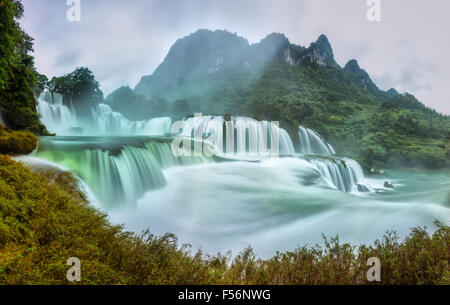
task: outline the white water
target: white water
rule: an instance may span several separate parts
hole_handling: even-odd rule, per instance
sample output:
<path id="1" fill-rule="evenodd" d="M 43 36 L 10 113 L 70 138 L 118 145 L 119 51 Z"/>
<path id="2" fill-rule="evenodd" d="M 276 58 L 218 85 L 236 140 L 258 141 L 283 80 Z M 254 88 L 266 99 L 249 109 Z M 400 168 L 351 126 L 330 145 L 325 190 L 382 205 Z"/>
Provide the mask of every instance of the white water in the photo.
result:
<path id="1" fill-rule="evenodd" d="M 122 136 L 133 135 L 163 135 L 170 132 L 172 123 L 171 119 L 167 117 L 151 119 L 146 121 L 131 121 L 126 119 L 121 113 L 113 112 L 109 106 L 105 104 L 99 104 L 97 108 L 93 110 L 94 125 L 95 129 L 94 134 Z"/>
<path id="2" fill-rule="evenodd" d="M 301 126 L 299 126 L 300 150 L 301 154 L 312 154 L 331 155 L 335 154 L 334 148 L 329 144 L 325 142 L 321 136 L 314 131 Z"/>
<path id="3" fill-rule="evenodd" d="M 75 114 L 74 110 L 63 104 L 63 99 L 62 95 L 54 93 L 53 95 L 48 92 L 44 92 L 41 96 L 38 101 L 38 106 L 37 111 L 41 118 L 41 122 L 44 124 L 51 133 L 55 133 L 59 135 L 70 133 L 70 128 L 76 128 L 82 126 Z"/>
<path id="4" fill-rule="evenodd" d="M 126 119 L 122 114 L 112 111 L 108 105 L 104 104 L 100 104 L 92 109 L 92 118 L 78 118 L 73 108 L 63 104 L 63 97 L 59 94 L 51 94 L 48 92 L 44 92 L 39 99 L 37 112 L 41 116 L 41 120 L 50 132 L 60 136 L 76 136 L 80 135 L 87 136 L 97 136 L 101 135 L 116 136 L 143 135 L 163 135 L 170 132 L 172 122 L 170 118 L 159 118 L 142 121 L 131 121 Z"/>
<path id="5" fill-rule="evenodd" d="M 184 123 L 182 135 L 200 140 L 205 140 L 214 146 L 219 154 L 226 156 L 234 155 L 239 156 L 250 156 L 257 157 L 266 156 L 271 151 L 278 150 L 279 154 L 284 154 L 295 155 L 295 150 L 292 141 L 287 132 L 272 122 L 260 121 L 244 117 L 232 117 L 230 121 L 226 122 L 222 116 L 204 116 L 200 117 L 195 117 L 187 119 Z M 276 145 L 275 141 L 278 141 L 278 145 Z"/>

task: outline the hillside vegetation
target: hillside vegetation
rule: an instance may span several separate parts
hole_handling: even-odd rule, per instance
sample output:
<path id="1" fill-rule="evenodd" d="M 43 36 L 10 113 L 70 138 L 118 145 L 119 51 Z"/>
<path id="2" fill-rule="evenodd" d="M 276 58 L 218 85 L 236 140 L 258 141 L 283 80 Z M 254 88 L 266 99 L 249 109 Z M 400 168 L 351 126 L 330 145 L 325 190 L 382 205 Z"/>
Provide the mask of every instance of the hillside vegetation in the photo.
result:
<path id="1" fill-rule="evenodd" d="M 28 154 L 35 150 L 38 142 L 38 138 L 33 134 L 29 132 L 16 131 L 12 131 L 6 128 L 0 124 L 0 154 L 9 154 L 13 155 L 24 154 Z"/>
<path id="2" fill-rule="evenodd" d="M 23 15 L 23 7 L 19 0 L 5 0 L 1 1 L 0 18 L 0 113 L 8 127 L 17 130 L 27 130 L 42 135 L 47 133 L 45 126 L 40 121 L 36 110 L 37 102 L 35 97 L 39 92 L 40 82 L 45 81 L 45 77 L 36 72 L 34 65 L 34 58 L 30 54 L 33 50 L 33 39 L 24 32 L 20 27 L 19 20 Z"/>

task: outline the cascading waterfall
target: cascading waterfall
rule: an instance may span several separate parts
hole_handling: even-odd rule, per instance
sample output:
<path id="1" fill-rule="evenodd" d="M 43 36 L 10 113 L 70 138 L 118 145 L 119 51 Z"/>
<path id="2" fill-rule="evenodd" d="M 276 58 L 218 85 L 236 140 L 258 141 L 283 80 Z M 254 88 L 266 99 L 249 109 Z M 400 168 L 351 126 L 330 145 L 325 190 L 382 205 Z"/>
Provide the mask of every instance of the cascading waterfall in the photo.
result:
<path id="1" fill-rule="evenodd" d="M 314 131 L 299 125 L 299 135 L 300 145 L 299 150 L 301 154 L 308 155 L 319 155 L 317 156 L 309 156 L 308 158 L 316 167 L 330 187 L 346 192 L 369 192 L 373 190 L 364 175 L 364 173 L 360 165 L 354 160 L 347 158 L 342 158 L 334 157 L 335 151 L 333 147 L 328 143 L 318 134 Z"/>
<path id="2" fill-rule="evenodd" d="M 272 122 L 260 121 L 244 117 L 231 117 L 231 120 L 227 121 L 222 116 L 203 116 L 185 119 L 182 135 L 186 137 L 204 140 L 212 145 L 220 155 L 229 155 L 263 157 L 269 155 L 271 149 L 276 147 L 275 143 L 271 143 L 271 139 L 279 139 L 278 148 L 280 154 L 295 155 L 295 151 L 294 146 L 287 132 Z"/>
<path id="3" fill-rule="evenodd" d="M 115 136 L 143 135 L 147 136 L 156 135 L 163 135 L 170 132 L 172 123 L 170 118 L 157 118 L 144 121 L 131 121 L 126 119 L 122 114 L 112 111 L 108 105 L 104 104 L 100 104 L 92 109 L 92 118 L 79 118 L 73 108 L 63 104 L 63 96 L 59 94 L 46 91 L 41 94 L 38 100 L 39 101 L 37 109 L 43 123 L 49 131 L 58 135 L 67 136 L 77 135 L 92 136 L 98 136 L 102 135 Z"/>
<path id="4" fill-rule="evenodd" d="M 232 124 L 227 124 L 224 118 L 220 116 L 199 116 L 188 118 L 184 123 L 182 135 L 189 138 L 202 138 L 214 146 L 218 154 L 225 156 L 234 155 L 242 157 L 247 155 L 254 156 L 264 156 L 265 149 L 268 145 L 269 134 L 271 130 L 275 132 L 279 141 L 279 149 L 280 155 L 294 156 L 296 153 L 291 139 L 286 131 L 272 123 L 265 121 L 257 121 L 253 119 L 242 117 L 230 117 Z M 324 178 L 330 187 L 346 192 L 363 191 L 372 191 L 371 186 L 367 183 L 362 169 L 356 161 L 346 158 L 334 158 L 335 149 L 313 130 L 299 126 L 299 138 L 300 142 L 299 151 L 301 155 L 321 155 L 327 157 L 323 158 L 310 156 L 308 158 Z"/>
<path id="5" fill-rule="evenodd" d="M 37 111 L 41 118 L 41 122 L 45 125 L 50 132 L 58 134 L 68 134 L 72 130 L 81 126 L 81 125 L 76 115 L 74 110 L 63 104 L 63 96 L 59 94 L 47 92 L 42 93 L 38 101 Z"/>
<path id="6" fill-rule="evenodd" d="M 309 161 L 314 164 L 330 187 L 346 192 L 358 192 L 356 191 L 367 192 L 372 191 L 371 186 L 367 183 L 362 169 L 356 161 L 346 158 L 342 158 L 340 159 L 313 159 Z"/>
<path id="7" fill-rule="evenodd" d="M 102 135 L 115 135 L 119 136 L 136 135 L 163 135 L 170 132 L 172 123 L 171 119 L 167 117 L 151 119 L 146 121 L 132 121 L 128 120 L 121 114 L 117 112 L 113 112 L 109 106 L 105 104 L 100 104 L 92 110 L 94 122 L 95 133 Z"/>
<path id="8" fill-rule="evenodd" d="M 335 152 L 334 148 L 329 144 L 324 141 L 321 136 L 314 131 L 306 128 L 302 126 L 299 126 L 300 149 L 300 153 L 305 154 L 333 155 Z"/>
<path id="9" fill-rule="evenodd" d="M 44 92 L 39 99 L 38 111 L 44 123 L 50 131 L 60 135 L 71 136 L 65 139 L 42 141 L 36 156 L 58 163 L 77 173 L 91 188 L 98 198 L 107 206 L 116 206 L 123 202 L 135 202 L 147 191 L 163 187 L 166 183 L 163 170 L 176 166 L 200 164 L 211 160 L 202 156 L 193 156 L 175 157 L 171 149 L 170 141 L 153 139 L 134 142 L 123 139 L 117 140 L 108 139 L 106 147 L 95 138 L 91 142 L 85 137 L 76 140 L 78 149 L 73 149 L 75 135 L 82 133 L 82 136 L 125 136 L 129 139 L 138 136 L 161 136 L 173 132 L 171 118 L 157 118 L 144 121 L 129 121 L 122 114 L 115 112 L 106 104 L 100 104 L 93 108 L 90 120 L 78 118 L 73 108 L 63 104 L 62 95 Z M 329 187 L 345 192 L 372 191 L 359 164 L 355 160 L 334 157 L 335 151 L 318 133 L 299 125 L 299 146 L 296 150 L 288 133 L 273 122 L 259 121 L 250 118 L 235 116 L 226 119 L 222 116 L 195 116 L 185 119 L 180 135 L 193 140 L 205 142 L 213 147 L 219 156 L 246 160 L 246 156 L 261 158 L 271 157 L 271 149 L 277 149 L 281 157 L 306 158 L 317 170 Z M 274 139 L 278 139 L 279 143 L 271 143 Z"/>
<path id="10" fill-rule="evenodd" d="M 104 206 L 112 208 L 136 202 L 142 195 L 151 190 L 161 188 L 167 184 L 162 170 L 177 165 L 190 165 L 208 162 L 206 157 L 183 157 L 177 158 L 171 153 L 170 142 L 153 139 L 119 142 L 111 140 L 94 140 L 90 141 L 81 137 L 77 138 L 78 145 L 73 145 L 75 137 L 55 138 L 50 137 L 41 139 L 41 144 L 34 154 L 35 156 L 61 165 L 77 174 L 91 189 Z"/>

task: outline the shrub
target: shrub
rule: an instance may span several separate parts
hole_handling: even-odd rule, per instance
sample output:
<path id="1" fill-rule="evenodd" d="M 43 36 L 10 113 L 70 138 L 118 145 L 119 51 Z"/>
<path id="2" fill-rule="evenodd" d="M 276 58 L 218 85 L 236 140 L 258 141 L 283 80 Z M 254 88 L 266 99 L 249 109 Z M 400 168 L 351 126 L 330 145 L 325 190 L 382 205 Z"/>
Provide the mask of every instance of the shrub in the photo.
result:
<path id="1" fill-rule="evenodd" d="M 35 150 L 37 146 L 38 138 L 33 134 L 29 132 L 16 131 L 12 131 L 6 128 L 2 125 L 0 125 L 0 153 L 5 154 L 26 154 L 30 153 Z"/>

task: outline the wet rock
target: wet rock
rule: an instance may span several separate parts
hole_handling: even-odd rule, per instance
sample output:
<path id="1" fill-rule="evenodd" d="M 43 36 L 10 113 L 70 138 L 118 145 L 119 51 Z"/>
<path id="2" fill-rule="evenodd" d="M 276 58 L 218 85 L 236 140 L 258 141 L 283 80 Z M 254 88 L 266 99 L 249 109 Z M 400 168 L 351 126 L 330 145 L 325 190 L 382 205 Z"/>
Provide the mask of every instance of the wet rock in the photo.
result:
<path id="1" fill-rule="evenodd" d="M 386 181 L 384 184 L 384 187 L 387 188 L 394 188 L 394 185 Z"/>
<path id="2" fill-rule="evenodd" d="M 357 184 L 358 190 L 360 192 L 369 192 L 370 190 L 365 186 L 361 184 Z"/>

